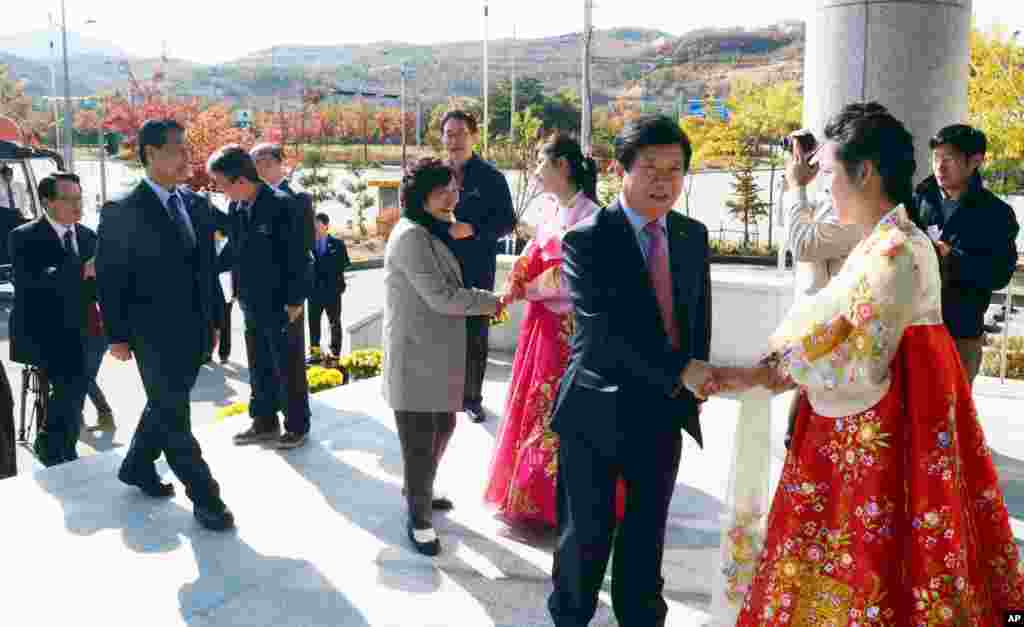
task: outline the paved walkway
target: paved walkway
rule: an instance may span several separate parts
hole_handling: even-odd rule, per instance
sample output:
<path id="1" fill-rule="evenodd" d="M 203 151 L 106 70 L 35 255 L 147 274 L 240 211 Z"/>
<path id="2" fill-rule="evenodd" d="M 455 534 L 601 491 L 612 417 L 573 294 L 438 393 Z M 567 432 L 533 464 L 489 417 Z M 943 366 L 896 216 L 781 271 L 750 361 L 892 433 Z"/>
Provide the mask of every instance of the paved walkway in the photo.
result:
<path id="1" fill-rule="evenodd" d="M 171 501 L 152 501 L 115 480 L 123 448 L 93 455 L 78 462 L 0 482 L 0 501 L 6 505 L 0 549 L 4 564 L 0 587 L 5 593 L 4 625 L 274 626 L 517 627 L 551 625 L 543 606 L 548 590 L 553 534 L 512 531 L 496 521 L 480 500 L 498 420 L 477 425 L 461 419 L 439 477 L 439 485 L 456 502 L 456 510 L 435 520 L 444 545 L 441 557 L 431 560 L 410 550 L 404 535 L 400 453 L 391 415 L 378 394 L 379 380 L 370 380 L 314 395 L 314 427 L 308 446 L 285 453 L 230 444 L 230 435 L 245 424 L 244 417 L 212 422 L 197 429 L 204 451 L 238 520 L 238 531 L 221 535 L 199 528 L 183 493 Z M 666 559 L 669 626 L 694 627 L 705 620 L 719 535 L 718 519 L 735 428 L 736 402 L 715 398 L 704 410 L 705 451 L 686 441 L 670 519 Z M 993 447 L 1019 538 L 1024 538 L 1024 447 L 1021 400 L 979 395 L 980 414 Z M 485 387 L 485 406 L 495 415 L 501 412 L 509 370 L 508 357 L 494 358 Z M 595 626 L 613 626 L 606 585 Z M 781 437 L 788 397 L 777 398 L 773 434 Z M 778 473 L 783 453 L 779 444 L 774 452 L 774 473 Z"/>

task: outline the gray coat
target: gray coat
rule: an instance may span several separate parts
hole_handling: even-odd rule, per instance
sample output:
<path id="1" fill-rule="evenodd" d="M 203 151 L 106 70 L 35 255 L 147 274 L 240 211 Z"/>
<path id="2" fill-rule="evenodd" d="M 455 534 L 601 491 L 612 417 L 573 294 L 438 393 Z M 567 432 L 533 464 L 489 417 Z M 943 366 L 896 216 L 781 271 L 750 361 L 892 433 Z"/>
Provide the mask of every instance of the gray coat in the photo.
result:
<path id="1" fill-rule="evenodd" d="M 489 291 L 464 288 L 458 261 L 446 245 L 423 227 L 403 217 L 391 233 L 385 250 L 384 273 L 385 279 L 383 394 L 394 410 L 424 412 L 455 412 L 463 408 L 466 350 L 466 316 L 494 314 L 499 300 Z"/>

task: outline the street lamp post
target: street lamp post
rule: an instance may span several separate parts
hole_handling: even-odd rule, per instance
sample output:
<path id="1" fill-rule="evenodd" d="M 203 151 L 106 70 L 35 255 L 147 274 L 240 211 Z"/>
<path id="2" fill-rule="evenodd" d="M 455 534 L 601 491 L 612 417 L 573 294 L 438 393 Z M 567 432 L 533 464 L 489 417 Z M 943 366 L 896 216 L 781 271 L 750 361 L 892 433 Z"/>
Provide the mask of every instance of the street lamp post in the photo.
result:
<path id="1" fill-rule="evenodd" d="M 407 64 L 403 61 L 400 68 L 401 76 L 401 93 L 400 116 L 402 151 L 401 164 L 403 174 L 406 170 L 406 149 L 407 145 L 406 130 L 406 90 Z"/>
<path id="2" fill-rule="evenodd" d="M 64 157 L 66 170 L 74 173 L 73 152 L 73 127 L 71 118 L 72 111 L 67 44 L 66 16 L 65 1 L 61 0 L 61 6 L 63 55 L 64 89 L 65 108 L 63 124 L 64 130 Z"/>
<path id="3" fill-rule="evenodd" d="M 488 29 L 488 1 L 484 0 L 484 30 L 483 53 L 483 99 L 484 103 L 483 116 L 483 157 L 486 159 L 488 155 L 488 145 L 489 127 L 488 123 L 489 111 L 489 93 L 488 42 L 489 38 Z"/>

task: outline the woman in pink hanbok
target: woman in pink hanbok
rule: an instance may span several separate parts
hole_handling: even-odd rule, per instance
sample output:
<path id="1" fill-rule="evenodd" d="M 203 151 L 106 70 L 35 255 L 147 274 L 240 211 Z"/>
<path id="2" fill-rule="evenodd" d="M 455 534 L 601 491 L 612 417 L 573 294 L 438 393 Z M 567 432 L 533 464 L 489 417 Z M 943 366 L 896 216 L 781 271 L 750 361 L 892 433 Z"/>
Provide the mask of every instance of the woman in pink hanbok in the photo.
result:
<path id="1" fill-rule="evenodd" d="M 485 500 L 497 507 L 499 514 L 508 522 L 556 526 L 555 482 L 557 470 L 558 437 L 550 430 L 551 409 L 570 354 L 569 342 L 573 328 L 572 306 L 561 273 L 563 235 L 577 223 L 595 213 L 599 207 L 595 202 L 597 173 L 595 161 L 584 156 L 578 143 L 567 135 L 557 135 L 540 149 L 536 174 L 545 191 L 557 199 L 557 203 L 546 209 L 536 234 L 514 265 L 504 288 L 513 298 L 527 300 L 517 346 L 504 416 L 492 462 Z M 620 489 L 618 509 L 621 516 L 623 499 Z"/>

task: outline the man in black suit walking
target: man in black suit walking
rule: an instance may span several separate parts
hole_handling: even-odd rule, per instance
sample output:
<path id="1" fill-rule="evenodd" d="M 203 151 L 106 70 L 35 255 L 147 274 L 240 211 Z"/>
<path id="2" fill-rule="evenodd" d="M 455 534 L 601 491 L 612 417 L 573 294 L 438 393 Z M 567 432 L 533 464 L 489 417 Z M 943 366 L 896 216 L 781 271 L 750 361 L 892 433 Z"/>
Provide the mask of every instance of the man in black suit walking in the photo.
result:
<path id="1" fill-rule="evenodd" d="M 564 238 L 563 268 L 574 307 L 575 330 L 571 344 L 571 360 L 560 385 L 551 427 L 560 437 L 557 500 L 559 539 L 553 570 L 554 589 L 547 604 L 557 627 L 584 627 L 593 617 L 614 537 L 615 549 L 612 590 L 614 611 L 620 624 L 638 627 L 663 626 L 667 612 L 661 574 L 667 516 L 681 456 L 681 428 L 702 444 L 697 393 L 710 375 L 711 307 L 708 232 L 701 223 L 671 211 L 680 194 L 693 149 L 676 121 L 663 116 L 646 116 L 630 122 L 616 140 L 616 158 L 625 171 L 620 200 L 575 227 Z M 615 488 L 620 475 L 625 481 L 626 502 L 624 518 L 615 534 Z"/>
<path id="2" fill-rule="evenodd" d="M 293 196 L 272 189 L 260 179 L 252 157 L 238 145 L 228 145 L 211 155 L 206 168 L 214 182 L 233 202 L 231 210 L 232 228 L 230 237 L 238 279 L 238 297 L 246 322 L 247 343 L 250 347 L 251 399 L 248 411 L 254 422 L 249 429 L 235 436 L 234 442 L 240 445 L 273 441 L 278 448 L 294 448 L 304 444 L 310 427 L 308 391 L 295 406 L 288 402 L 287 383 L 289 326 L 301 318 L 308 288 L 309 258 L 302 215 Z M 281 435 L 277 411 L 286 412 L 285 433 Z"/>
<path id="3" fill-rule="evenodd" d="M 191 431 L 190 393 L 205 355 L 217 344 L 216 331 L 222 311 L 215 267 L 213 233 L 215 226 L 214 210 L 205 199 L 182 185 L 190 175 L 184 127 L 172 119 L 147 119 L 138 133 L 138 155 L 147 175 L 131 192 L 103 206 L 99 228 L 99 244 L 96 264 L 100 304 L 110 340 L 110 353 L 122 362 L 135 358 L 147 396 L 147 404 L 117 477 L 154 498 L 174 495 L 173 485 L 161 482 L 154 464 L 162 452 L 193 503 L 196 520 L 209 529 L 222 530 L 234 527 L 234 516 L 220 497 L 220 490 Z"/>
<path id="4" fill-rule="evenodd" d="M 351 262 L 344 241 L 329 234 L 330 217 L 326 214 L 321 213 L 316 216 L 317 224 L 317 236 L 314 246 L 314 282 L 309 297 L 310 314 L 309 325 L 311 352 L 311 360 L 320 356 L 321 321 L 322 315 L 326 310 L 330 331 L 330 350 L 336 356 L 340 354 L 342 343 L 341 314 L 341 299 L 346 287 L 344 272 Z"/>
<path id="5" fill-rule="evenodd" d="M 40 180 L 38 191 L 45 208 L 44 215 L 13 230 L 8 237 L 14 270 L 15 298 L 10 320 L 11 360 L 39 367 L 49 384 L 50 395 L 44 432 L 39 434 L 36 450 L 43 465 L 52 466 L 77 459 L 76 445 L 79 437 L 83 406 L 89 382 L 86 373 L 85 347 L 89 307 L 95 307 L 95 269 L 96 233 L 78 223 L 82 215 L 82 194 L 78 176 L 71 173 L 57 172 Z"/>

